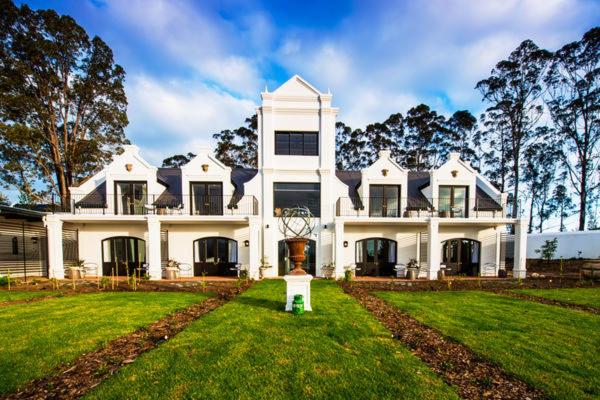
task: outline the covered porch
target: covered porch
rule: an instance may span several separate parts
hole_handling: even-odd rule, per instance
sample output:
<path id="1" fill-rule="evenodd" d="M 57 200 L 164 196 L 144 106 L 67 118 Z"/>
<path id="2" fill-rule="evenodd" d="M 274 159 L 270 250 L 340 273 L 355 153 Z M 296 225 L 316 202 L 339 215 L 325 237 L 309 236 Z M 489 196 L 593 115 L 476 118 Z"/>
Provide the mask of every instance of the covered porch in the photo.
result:
<path id="1" fill-rule="evenodd" d="M 418 278 L 437 279 L 440 274 L 457 277 L 492 277 L 505 276 L 506 271 L 514 277 L 525 277 L 526 223 L 519 219 L 463 219 L 459 220 L 432 217 L 417 221 L 402 218 L 374 220 L 338 218 L 335 223 L 335 244 L 336 276 L 343 276 L 346 269 L 354 269 L 356 277 L 405 277 L 408 266 L 415 268 Z M 507 233 L 510 226 L 514 226 L 514 236 Z"/>
<path id="2" fill-rule="evenodd" d="M 99 216 L 95 218 L 56 214 L 47 216 L 49 268 L 50 277 L 62 279 L 69 275 L 69 268 L 78 264 L 83 266 L 85 277 L 110 276 L 126 278 L 133 275 L 146 276 L 153 280 L 172 278 L 191 280 L 206 278 L 237 278 L 239 270 L 247 270 L 250 276 L 258 274 L 259 227 L 257 217 L 232 216 L 228 217 L 159 215 L 133 216 Z M 169 267 L 177 265 L 176 274 L 168 273 Z M 64 240 L 67 236 L 74 240 Z"/>

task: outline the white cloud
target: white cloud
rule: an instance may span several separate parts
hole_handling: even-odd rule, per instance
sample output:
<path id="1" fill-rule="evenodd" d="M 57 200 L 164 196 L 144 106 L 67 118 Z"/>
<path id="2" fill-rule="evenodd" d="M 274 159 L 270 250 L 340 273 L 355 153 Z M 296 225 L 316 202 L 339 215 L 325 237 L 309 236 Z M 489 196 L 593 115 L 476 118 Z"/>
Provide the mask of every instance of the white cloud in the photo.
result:
<path id="1" fill-rule="evenodd" d="M 130 105 L 128 112 L 130 123 L 126 135 L 135 143 L 140 145 L 149 161 L 158 164 L 166 157 L 176 153 L 184 153 L 197 150 L 200 146 L 213 145 L 212 134 L 228 128 L 234 128 L 243 124 L 245 118 L 255 113 L 255 105 L 251 100 L 240 99 L 201 82 L 174 80 L 166 82 L 156 80 L 146 76 L 134 76 L 126 89 Z"/>
<path id="2" fill-rule="evenodd" d="M 215 82 L 229 91 L 247 96 L 255 95 L 261 87 L 262 81 L 255 61 L 251 56 L 251 51 L 243 45 L 237 29 L 214 12 L 200 9 L 186 0 L 133 0 L 125 2 L 118 0 L 108 0 L 109 13 L 126 25 L 136 34 L 140 34 L 144 40 L 173 59 L 175 63 L 182 64 L 195 70 L 200 78 Z M 269 21 L 256 15 L 248 19 L 247 36 L 258 43 L 261 39 L 269 36 Z M 160 53 L 155 57 L 161 57 Z"/>

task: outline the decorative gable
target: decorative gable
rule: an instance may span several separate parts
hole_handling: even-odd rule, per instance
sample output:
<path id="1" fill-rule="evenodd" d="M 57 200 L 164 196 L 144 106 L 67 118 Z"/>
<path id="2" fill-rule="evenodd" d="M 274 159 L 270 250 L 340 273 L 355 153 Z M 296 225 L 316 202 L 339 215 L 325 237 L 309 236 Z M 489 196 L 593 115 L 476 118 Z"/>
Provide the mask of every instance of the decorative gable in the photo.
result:
<path id="1" fill-rule="evenodd" d="M 190 186 L 190 182 L 218 182 L 222 183 L 223 191 L 223 195 L 228 196 L 233 195 L 234 187 L 231 181 L 231 168 L 226 166 L 215 157 L 209 148 L 201 148 L 196 156 L 188 163 L 181 168 L 182 174 L 182 193 L 185 195 L 189 194 Z"/>
<path id="2" fill-rule="evenodd" d="M 322 93 L 305 80 L 298 75 L 295 75 L 287 81 L 274 91 L 272 94 L 276 96 L 303 97 L 307 96 L 314 97 L 318 97 Z"/>

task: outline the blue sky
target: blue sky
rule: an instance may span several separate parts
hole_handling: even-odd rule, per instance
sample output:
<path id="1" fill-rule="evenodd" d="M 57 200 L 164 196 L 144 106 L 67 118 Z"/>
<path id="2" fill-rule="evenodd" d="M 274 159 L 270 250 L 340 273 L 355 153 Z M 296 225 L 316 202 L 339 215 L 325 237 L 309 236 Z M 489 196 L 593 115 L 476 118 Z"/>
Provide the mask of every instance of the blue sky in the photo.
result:
<path id="1" fill-rule="evenodd" d="M 105 0 L 26 1 L 32 8 L 51 8 L 74 17 L 91 34 L 99 35 L 114 51 L 116 60 L 127 72 L 126 90 L 129 102 L 127 136 L 140 147 L 148 160 L 158 165 L 164 157 L 212 144 L 212 134 L 222 129 L 240 126 L 246 116 L 252 115 L 265 85 L 272 91 L 296 72 L 323 91 L 330 89 L 334 96 L 334 104 L 341 108 L 340 119 L 355 128 L 384 119 L 390 114 L 423 102 L 446 114 L 466 108 L 477 114 L 484 108 L 474 87 L 477 81 L 487 76 L 496 62 L 505 57 L 524 39 L 530 39 L 552 51 L 567 42 L 579 39 L 584 32 L 600 22 L 600 2 L 585 0 L 455 0 L 325 2 L 277 1 Z"/>

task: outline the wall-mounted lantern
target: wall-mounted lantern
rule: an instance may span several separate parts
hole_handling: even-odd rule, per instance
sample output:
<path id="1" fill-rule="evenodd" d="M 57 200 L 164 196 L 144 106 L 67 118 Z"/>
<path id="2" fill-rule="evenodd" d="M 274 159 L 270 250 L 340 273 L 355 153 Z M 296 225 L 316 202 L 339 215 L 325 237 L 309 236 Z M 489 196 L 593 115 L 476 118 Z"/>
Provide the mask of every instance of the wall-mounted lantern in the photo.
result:
<path id="1" fill-rule="evenodd" d="M 343 245 L 346 249 L 348 246 L 348 241 L 343 241 Z"/>
<path id="2" fill-rule="evenodd" d="M 209 165 L 207 164 L 202 164 L 201 166 L 203 171 L 206 172 L 208 171 Z"/>
<path id="3" fill-rule="evenodd" d="M 383 169 L 381 170 L 383 177 L 384 175 L 384 177 L 388 175 L 389 170 L 387 169 Z"/>
<path id="4" fill-rule="evenodd" d="M 127 163 L 125 166 L 126 170 L 129 172 L 131 172 L 133 167 L 134 166 L 130 163 Z"/>
<path id="5" fill-rule="evenodd" d="M 244 240 L 244 245 L 245 247 L 249 247 L 249 240 Z"/>
<path id="6" fill-rule="evenodd" d="M 325 224 L 323 227 L 323 229 L 327 230 L 325 229 L 327 229 L 327 225 Z"/>
<path id="7" fill-rule="evenodd" d="M 456 178 L 458 174 L 458 170 L 452 170 L 451 173 L 454 178 Z"/>

